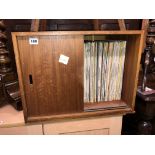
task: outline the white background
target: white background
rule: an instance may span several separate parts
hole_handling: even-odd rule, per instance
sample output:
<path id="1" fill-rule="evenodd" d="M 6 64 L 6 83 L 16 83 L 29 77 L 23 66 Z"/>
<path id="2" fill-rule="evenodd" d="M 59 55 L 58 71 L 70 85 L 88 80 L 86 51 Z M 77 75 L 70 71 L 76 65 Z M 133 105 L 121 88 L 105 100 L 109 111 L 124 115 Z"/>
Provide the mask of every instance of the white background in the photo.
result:
<path id="1" fill-rule="evenodd" d="M 147 1 L 141 0 L 103 0 L 54 0 L 32 0 L 3 0 L 3 2 L 0 2 L 0 18 L 3 19 L 68 19 L 122 19 L 153 19 L 155 16 L 155 8 L 154 1 L 148 0 Z M 107 155 L 111 154 L 126 155 L 140 155 L 144 154 L 150 155 L 155 154 L 155 138 L 153 135 L 149 136 L 131 136 L 125 136 L 120 136 L 0 136 L 0 155 L 14 155 L 12 154 L 21 155 L 39 155 L 37 154 L 46 155 Z"/>

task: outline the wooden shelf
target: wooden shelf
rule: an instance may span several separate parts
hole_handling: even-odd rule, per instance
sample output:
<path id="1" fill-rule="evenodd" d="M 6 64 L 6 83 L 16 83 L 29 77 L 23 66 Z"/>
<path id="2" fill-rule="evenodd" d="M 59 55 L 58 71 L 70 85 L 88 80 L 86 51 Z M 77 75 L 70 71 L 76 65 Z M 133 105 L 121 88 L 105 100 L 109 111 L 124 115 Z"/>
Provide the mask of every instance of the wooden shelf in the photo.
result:
<path id="1" fill-rule="evenodd" d="M 107 101 L 101 102 L 89 103 L 85 103 L 84 106 L 84 111 L 95 111 L 113 109 L 120 108 L 118 109 L 127 108 L 128 107 L 126 103 L 125 102 L 121 100 L 116 100 L 118 101 Z"/>
<path id="2" fill-rule="evenodd" d="M 98 117 L 103 116 L 110 116 L 125 115 L 127 113 L 131 113 L 134 111 L 131 108 L 127 107 L 126 108 L 122 108 L 122 109 L 117 108 L 109 110 L 104 109 L 106 110 L 97 111 L 81 112 L 70 113 L 66 114 L 60 114 L 54 115 L 42 116 L 32 117 L 28 117 L 27 121 L 29 122 L 48 121 L 52 122 L 52 121 L 54 122 L 60 120 L 64 121 L 64 119 L 66 120 L 70 120 L 80 118 Z"/>

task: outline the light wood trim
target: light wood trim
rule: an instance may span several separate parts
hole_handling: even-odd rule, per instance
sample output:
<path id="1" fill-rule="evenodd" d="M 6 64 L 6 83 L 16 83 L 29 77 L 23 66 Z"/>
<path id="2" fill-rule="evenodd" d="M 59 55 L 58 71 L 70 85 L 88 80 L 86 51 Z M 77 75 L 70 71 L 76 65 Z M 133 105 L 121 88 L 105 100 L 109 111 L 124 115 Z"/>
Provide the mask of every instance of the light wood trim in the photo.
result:
<path id="1" fill-rule="evenodd" d="M 31 26 L 31 31 L 37 32 L 38 30 L 39 32 L 39 26 L 40 20 L 38 19 L 32 19 Z"/>
<path id="2" fill-rule="evenodd" d="M 27 108 L 25 95 L 24 91 L 23 78 L 21 65 L 19 53 L 18 48 L 17 42 L 16 35 L 12 33 L 13 44 L 15 56 L 17 70 L 18 74 L 19 84 L 20 88 L 19 86 L 20 90 L 20 94 L 22 99 L 22 104 L 24 111 L 23 109 L 24 114 L 24 118 L 26 122 L 27 116 Z"/>
<path id="3" fill-rule="evenodd" d="M 31 36 L 35 35 L 39 36 L 46 35 L 48 36 L 53 35 L 135 35 L 133 34 L 137 35 L 135 34 L 139 35 L 142 34 L 142 30 L 129 30 L 125 31 L 52 31 L 36 32 L 13 32 L 11 33 L 17 36 L 28 36 L 33 35 Z"/>
<path id="4" fill-rule="evenodd" d="M 118 22 L 120 30 L 126 30 L 125 22 L 124 19 L 118 19 Z"/>

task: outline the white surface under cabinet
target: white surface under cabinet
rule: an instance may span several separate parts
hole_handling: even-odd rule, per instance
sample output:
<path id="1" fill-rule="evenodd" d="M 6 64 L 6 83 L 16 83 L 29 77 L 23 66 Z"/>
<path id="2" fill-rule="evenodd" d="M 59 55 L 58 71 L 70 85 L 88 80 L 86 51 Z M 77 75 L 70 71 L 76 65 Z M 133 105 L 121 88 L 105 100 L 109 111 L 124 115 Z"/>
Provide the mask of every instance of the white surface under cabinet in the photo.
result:
<path id="1" fill-rule="evenodd" d="M 10 127 L 3 127 L 5 128 L 1 127 L 0 130 L 0 135 L 41 135 L 43 134 L 42 129 L 42 125 L 26 125 L 24 126 Z"/>
<path id="2" fill-rule="evenodd" d="M 0 135 L 43 135 L 41 134 L 50 135 L 60 134 L 71 135 L 119 135 L 121 134 L 122 122 L 122 115 L 120 116 L 115 116 L 95 117 L 91 118 L 75 119 L 71 119 L 65 120 L 67 119 L 63 119 L 60 121 L 56 121 L 38 123 L 40 122 L 33 124 L 34 123 L 25 124 L 24 120 L 23 111 L 18 111 L 13 108 L 11 104 L 7 104 L 0 108 Z"/>
<path id="3" fill-rule="evenodd" d="M 45 136 L 46 135 L 58 134 L 81 135 L 119 135 L 121 134 L 122 122 L 122 116 L 108 116 L 110 117 L 94 118 L 85 119 L 68 121 L 63 122 L 59 122 L 43 124 L 43 128 Z"/>
<path id="4" fill-rule="evenodd" d="M 20 125 L 24 125 L 25 123 L 24 118 L 23 111 L 18 111 L 10 104 L 7 103 L 5 104 L 1 107 L 0 108 L 0 127 L 3 126 L 3 127 L 6 126 L 11 126 Z"/>

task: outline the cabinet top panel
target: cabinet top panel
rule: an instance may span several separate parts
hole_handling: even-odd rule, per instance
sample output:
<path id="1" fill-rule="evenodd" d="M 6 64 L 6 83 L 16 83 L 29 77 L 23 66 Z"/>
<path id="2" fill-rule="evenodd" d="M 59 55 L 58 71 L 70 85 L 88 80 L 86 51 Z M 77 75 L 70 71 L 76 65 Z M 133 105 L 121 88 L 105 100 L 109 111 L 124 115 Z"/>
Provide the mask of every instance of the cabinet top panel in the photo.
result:
<path id="1" fill-rule="evenodd" d="M 32 32 L 12 32 L 12 35 L 18 36 L 22 36 L 37 35 L 140 35 L 144 33 L 144 31 L 142 30 L 128 30 L 124 31 L 48 31 Z"/>

